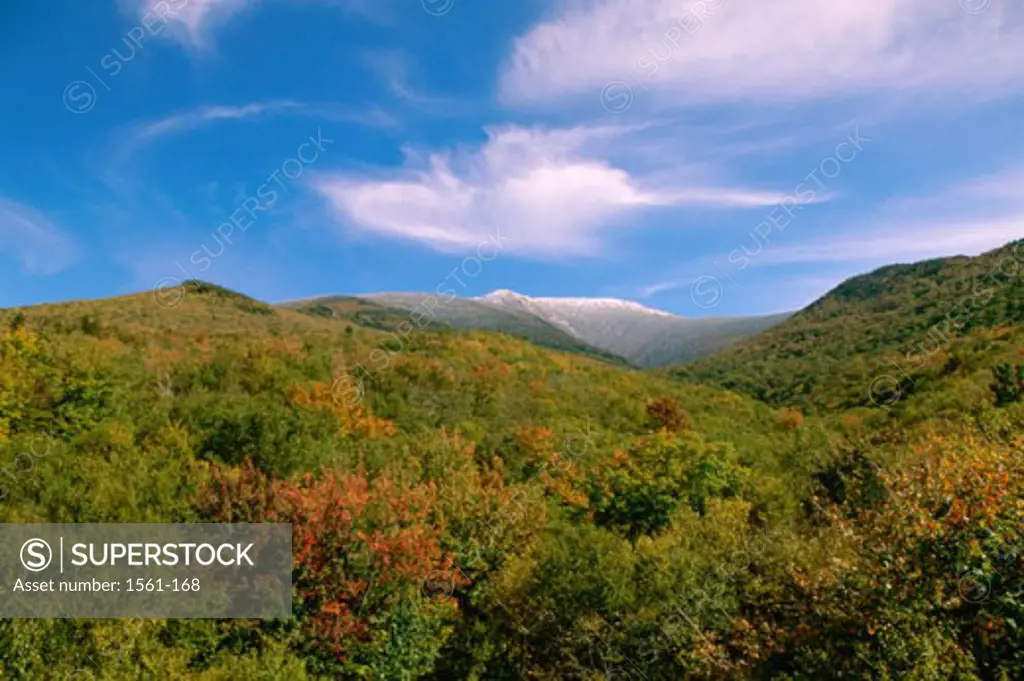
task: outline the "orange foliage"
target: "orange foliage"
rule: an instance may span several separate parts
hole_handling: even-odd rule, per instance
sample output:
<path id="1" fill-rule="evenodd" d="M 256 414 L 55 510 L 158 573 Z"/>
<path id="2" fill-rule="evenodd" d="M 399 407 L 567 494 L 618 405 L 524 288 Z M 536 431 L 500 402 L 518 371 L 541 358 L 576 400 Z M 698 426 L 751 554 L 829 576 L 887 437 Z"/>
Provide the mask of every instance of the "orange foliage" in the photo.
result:
<path id="1" fill-rule="evenodd" d="M 338 394 L 327 384 L 319 382 L 308 385 L 300 385 L 294 386 L 289 397 L 291 404 L 295 406 L 327 410 L 335 415 L 342 434 L 371 439 L 394 436 L 396 432 L 396 426 L 391 420 L 375 417 L 369 408 L 362 406 L 361 399 L 353 402 L 353 397 L 361 397 L 347 389 Z"/>
<path id="2" fill-rule="evenodd" d="M 532 454 L 543 456 L 553 452 L 555 445 L 555 434 L 550 428 L 535 426 L 525 426 L 518 429 L 516 437 L 518 443 L 523 449 Z"/>
<path id="3" fill-rule="evenodd" d="M 484 380 L 492 380 L 496 378 L 509 378 L 511 375 L 511 370 L 507 364 L 498 362 L 498 363 L 477 364 L 473 369 L 473 375 L 475 379 Z"/>
<path id="4" fill-rule="evenodd" d="M 975 442 L 971 439 L 953 446 L 939 437 L 933 437 L 919 445 L 915 454 L 923 459 L 921 464 L 893 475 L 881 474 L 895 501 L 888 508 L 888 513 L 874 519 L 879 523 L 899 521 L 917 538 L 936 540 L 958 536 L 981 536 L 996 532 L 999 519 L 1019 517 L 1024 496 L 1024 481 L 1013 454 L 1002 451 L 989 444 Z M 898 518 L 890 517 L 896 513 L 900 514 Z"/>
<path id="5" fill-rule="evenodd" d="M 421 591 L 436 610 L 453 612 L 456 606 L 450 590 L 426 591 L 426 584 L 465 585 L 468 581 L 454 565 L 454 556 L 441 549 L 441 530 L 432 520 L 437 508 L 437 490 L 433 484 L 405 488 L 384 477 L 369 481 L 364 475 L 325 469 L 316 479 L 308 473 L 299 481 L 271 481 L 249 461 L 237 470 L 212 465 L 195 502 L 201 513 L 217 522 L 276 522 L 293 524 L 294 579 L 299 600 L 297 612 L 308 613 L 303 623 L 309 635 L 333 655 L 344 660 L 352 643 L 369 639 L 372 618 L 387 609 L 393 598 Z"/>
<path id="6" fill-rule="evenodd" d="M 648 418 L 655 428 L 667 430 L 673 432 L 678 432 L 692 429 L 692 424 L 689 417 L 682 408 L 676 399 L 668 397 L 647 401 L 646 410 Z"/>
<path id="7" fill-rule="evenodd" d="M 970 628 L 991 647 L 1010 640 L 1005 619 L 997 612 L 987 612 L 990 605 L 987 593 L 976 593 L 973 578 L 1001 580 L 1001 588 L 1010 593 L 1019 588 L 1020 565 L 1008 550 L 1020 545 L 1024 505 L 1024 478 L 1016 460 L 1020 455 L 967 435 L 956 441 L 933 436 L 920 444 L 912 454 L 917 460 L 893 473 L 877 472 L 887 491 L 885 502 L 865 509 L 852 518 L 843 507 L 831 506 L 825 511 L 836 532 L 834 536 L 853 549 L 850 563 L 833 558 L 835 565 L 816 573 L 790 575 L 800 592 L 792 602 L 806 602 L 811 612 L 833 606 L 837 612 L 850 610 L 857 612 L 850 624 L 871 636 L 892 626 L 893 612 L 917 609 L 934 618 L 947 617 L 966 628 Z M 820 587 L 830 582 L 843 584 L 828 595 Z M 964 608 L 973 604 L 979 611 L 975 614 Z M 836 600 L 829 606 L 821 599 L 830 597 Z"/>
<path id="8" fill-rule="evenodd" d="M 805 421 L 805 415 L 799 410 L 787 407 L 783 407 L 778 410 L 778 423 L 785 431 L 794 431 L 804 426 Z"/>

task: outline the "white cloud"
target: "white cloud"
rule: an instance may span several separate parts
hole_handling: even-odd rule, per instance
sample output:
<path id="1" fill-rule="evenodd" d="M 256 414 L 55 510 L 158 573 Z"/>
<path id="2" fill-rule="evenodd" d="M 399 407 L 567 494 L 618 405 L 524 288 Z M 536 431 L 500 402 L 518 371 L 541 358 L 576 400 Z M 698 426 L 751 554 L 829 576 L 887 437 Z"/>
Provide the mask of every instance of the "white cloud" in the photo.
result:
<path id="1" fill-rule="evenodd" d="M 1003 202 L 1015 203 L 1019 205 L 1024 204 L 1024 168 L 1019 169 L 1012 169 L 976 179 L 967 183 L 961 188 L 960 193 L 966 197 L 977 198 L 998 203 Z"/>
<path id="2" fill-rule="evenodd" d="M 640 286 L 635 290 L 635 294 L 638 298 L 643 299 L 649 298 L 659 294 L 676 290 L 690 286 L 696 281 L 693 277 L 683 279 L 675 279 L 658 282 L 652 284 Z"/>
<path id="3" fill-rule="evenodd" d="M 0 254 L 12 254 L 19 260 L 23 269 L 30 274 L 53 274 L 60 271 L 69 265 L 74 258 L 75 248 L 72 240 L 42 214 L 34 209 L 6 198 L 0 197 Z"/>
<path id="4" fill-rule="evenodd" d="M 671 291 L 688 289 L 698 280 L 716 280 L 722 285 L 733 284 L 744 290 L 755 283 L 760 288 L 797 289 L 802 296 L 809 291 L 823 293 L 845 279 L 884 265 L 960 255 L 978 255 L 1024 236 L 1024 193 L 1020 192 L 1024 178 L 1024 168 L 1010 168 L 990 175 L 970 179 L 940 189 L 929 195 L 901 197 L 851 216 L 847 223 L 838 225 L 831 237 L 802 239 L 786 231 L 760 238 L 753 232 L 745 235 L 735 249 L 692 260 L 655 281 L 634 287 L 631 291 L 640 298 L 647 298 Z M 834 227 L 808 225 L 806 232 L 812 233 Z M 831 284 L 814 289 L 821 282 Z"/>
<path id="5" fill-rule="evenodd" d="M 255 103 L 238 106 L 208 106 L 154 120 L 138 125 L 132 133 L 132 141 L 136 144 L 142 144 L 163 136 L 183 132 L 197 128 L 211 122 L 227 120 L 237 120 L 299 108 L 300 104 L 288 101 Z"/>
<path id="6" fill-rule="evenodd" d="M 751 99 L 785 101 L 857 94 L 881 89 L 958 87 L 973 94 L 998 92 L 1003 86 L 1024 82 L 1024 6 L 1017 2 L 995 2 L 982 14 L 968 14 L 953 0 L 617 0 L 596 0 L 588 3 L 563 1 L 556 12 L 516 40 L 500 82 L 502 96 L 509 102 L 565 102 L 568 94 L 598 95 L 604 85 L 616 80 L 629 84 L 640 98 L 648 89 L 664 103 L 687 105 Z M 692 14 L 706 7 L 701 20 Z"/>
<path id="7" fill-rule="evenodd" d="M 392 127 L 398 125 L 397 120 L 383 111 L 372 107 L 361 109 L 350 109 L 334 105 L 319 105 L 283 100 L 251 103 L 240 105 L 211 105 L 169 115 L 162 118 L 131 125 L 120 142 L 118 160 L 120 165 L 141 148 L 164 137 L 188 132 L 210 124 L 225 121 L 234 121 L 286 113 L 351 124 L 375 127 Z"/>
<path id="8" fill-rule="evenodd" d="M 256 4 L 257 0 L 142 0 L 139 4 L 139 13 L 144 18 L 149 17 L 151 24 L 159 24 L 161 18 L 166 19 L 171 26 L 172 32 L 184 42 L 199 46 L 207 43 L 209 30 L 212 26 L 223 23 L 252 5 Z"/>
<path id="9" fill-rule="evenodd" d="M 446 153 L 421 153 L 408 149 L 405 168 L 376 177 L 337 174 L 320 177 L 314 185 L 348 227 L 378 236 L 421 243 L 447 253 L 473 248 L 497 230 L 514 239 L 509 249 L 520 255 L 539 257 L 600 254 L 610 228 L 626 229 L 625 218 L 659 207 L 694 205 L 730 208 L 772 205 L 784 198 L 781 194 L 731 187 L 707 186 L 696 182 L 671 185 L 637 176 L 606 161 L 596 148 L 629 131 L 623 129 L 586 127 L 553 130 L 512 126 L 488 130 L 487 140 L 480 148 Z"/>

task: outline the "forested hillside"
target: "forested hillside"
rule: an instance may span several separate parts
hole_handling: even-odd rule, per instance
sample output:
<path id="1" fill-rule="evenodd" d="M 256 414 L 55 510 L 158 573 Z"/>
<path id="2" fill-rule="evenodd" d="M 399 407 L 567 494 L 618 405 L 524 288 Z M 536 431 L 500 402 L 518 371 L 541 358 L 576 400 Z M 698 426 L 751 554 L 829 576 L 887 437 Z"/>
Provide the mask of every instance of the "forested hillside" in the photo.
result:
<path id="1" fill-rule="evenodd" d="M 1002 316 L 952 343 L 914 369 L 918 390 L 884 394 L 883 408 L 849 398 L 849 410 L 828 410 L 834 391 L 848 388 L 841 343 L 858 341 L 839 308 L 850 304 L 861 323 L 882 329 L 908 313 L 891 307 L 913 292 L 931 318 L 943 309 L 949 278 L 927 290 L 900 269 L 885 273 L 905 293 L 879 301 L 855 281 L 783 326 L 791 333 L 816 318 L 830 324 L 787 365 L 819 379 L 810 390 L 760 392 L 773 406 L 737 392 L 666 378 L 489 332 L 385 332 L 330 314 L 273 307 L 219 287 L 191 282 L 178 291 L 0 311 L 0 522 L 293 522 L 295 536 L 294 617 L 288 621 L 114 620 L 0 620 L 0 678 L 385 679 L 768 679 L 825 678 L 1014 679 L 1024 671 L 1022 544 L 1024 481 L 1020 472 L 1024 347 L 1017 308 L 995 295 L 978 309 Z M 698 367 L 698 374 L 744 389 L 722 364 Z M 776 386 L 786 374 L 766 357 L 765 385 Z M 783 343 L 782 327 L 742 349 Z M 1008 299 L 1020 301 L 1017 279 L 1002 278 Z M 886 335 L 871 358 L 899 342 Z M 934 265 L 943 273 L 964 263 Z"/>
<path id="2" fill-rule="evenodd" d="M 740 391 L 775 405 L 797 405 L 816 411 L 867 406 L 890 400 L 893 392 L 913 390 L 919 373 L 934 362 L 935 355 L 947 352 L 951 339 L 978 331 L 1018 326 L 1024 322 L 1024 241 L 1017 241 L 975 258 L 960 257 L 933 260 L 907 265 L 892 265 L 847 281 L 814 304 L 784 322 L 716 356 L 677 369 L 675 375 Z"/>

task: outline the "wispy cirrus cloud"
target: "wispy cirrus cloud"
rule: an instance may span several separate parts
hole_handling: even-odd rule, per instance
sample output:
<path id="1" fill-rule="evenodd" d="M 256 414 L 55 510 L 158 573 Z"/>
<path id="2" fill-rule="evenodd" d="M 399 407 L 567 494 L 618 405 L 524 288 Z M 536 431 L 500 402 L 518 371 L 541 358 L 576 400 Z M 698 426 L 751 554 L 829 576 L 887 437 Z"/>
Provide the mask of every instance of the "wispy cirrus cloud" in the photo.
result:
<path id="1" fill-rule="evenodd" d="M 1008 167 L 998 172 L 964 180 L 927 196 L 908 196 L 889 201 L 868 214 L 858 216 L 829 239 L 813 239 L 797 244 L 765 249 L 760 259 L 766 265 L 808 263 L 856 263 L 871 265 L 957 255 L 976 255 L 1024 236 L 1024 167 Z"/>
<path id="2" fill-rule="evenodd" d="M 277 115 L 300 115 L 305 117 L 371 127 L 392 128 L 400 125 L 398 119 L 383 110 L 373 106 L 353 109 L 338 105 L 279 100 L 232 105 L 208 105 L 129 125 L 123 132 L 119 143 L 118 158 L 122 161 L 135 154 L 139 149 L 162 138 L 185 133 L 213 124 L 228 121 L 239 121 Z"/>
<path id="3" fill-rule="evenodd" d="M 461 99 L 428 91 L 416 83 L 420 74 L 413 60 L 404 52 L 397 50 L 374 50 L 363 55 L 367 66 L 381 78 L 392 96 L 415 111 L 425 114 L 455 117 L 472 115 L 479 106 L 467 99 Z"/>
<path id="4" fill-rule="evenodd" d="M 545 258 L 600 255 L 604 252 L 605 238 L 614 229 L 624 229 L 623 219 L 659 208 L 690 206 L 733 208 L 773 205 L 783 198 L 781 194 L 746 187 L 711 185 L 677 176 L 672 184 L 613 165 L 601 151 L 613 139 L 631 133 L 626 129 L 606 127 L 551 129 L 510 126 L 487 130 L 487 140 L 478 148 L 432 153 L 408 149 L 404 168 L 375 175 L 331 174 L 322 176 L 313 184 L 342 222 L 352 230 L 375 236 L 421 243 L 436 250 L 450 252 L 474 246 L 498 227 L 514 240 L 510 250 L 522 256 Z"/>
<path id="5" fill-rule="evenodd" d="M 149 16 L 168 21 L 172 34 L 183 42 L 198 46 L 207 44 L 209 32 L 214 26 L 225 23 L 233 17 L 258 3 L 258 0 L 134 0 L 135 10 L 143 17 Z"/>
<path id="6" fill-rule="evenodd" d="M 38 210 L 28 206 L 0 196 L 0 254 L 12 255 L 19 261 L 23 270 L 30 274 L 45 275 L 54 274 L 66 268 L 74 259 L 76 249 L 73 240 Z"/>
<path id="7" fill-rule="evenodd" d="M 760 264 L 775 265 L 806 263 L 860 263 L 867 267 L 897 262 L 911 262 L 930 258 L 960 255 L 976 255 L 1005 244 L 1024 235 L 1024 206 L 1019 211 L 999 217 L 984 217 L 938 220 L 918 219 L 910 222 L 892 218 L 879 218 L 876 229 L 860 234 L 846 234 L 837 238 L 766 250 Z"/>
<path id="8" fill-rule="evenodd" d="M 687 291 L 699 306 L 701 296 L 714 292 L 716 305 L 728 288 L 742 291 L 741 301 L 765 287 L 793 292 L 792 300 L 806 304 L 848 278 L 883 265 L 934 258 L 981 254 L 1024 236 L 1024 195 L 1020 191 L 1024 177 L 1024 167 L 1009 167 L 997 172 L 941 187 L 929 194 L 898 197 L 869 209 L 861 210 L 840 224 L 828 226 L 830 237 L 781 240 L 785 234 L 766 235 L 762 240 L 752 231 L 731 252 L 721 252 L 698 258 L 667 272 L 658 279 L 629 288 L 630 294 L 646 299 L 674 291 Z"/>
<path id="9" fill-rule="evenodd" d="M 196 129 L 210 123 L 228 120 L 239 120 L 292 110 L 300 109 L 302 105 L 296 102 L 286 101 L 272 101 L 233 106 L 217 105 L 206 106 L 183 112 L 177 113 L 158 119 L 138 124 L 133 129 L 131 135 L 132 142 L 137 146 L 157 138 Z"/>
<path id="10" fill-rule="evenodd" d="M 956 89 L 971 97 L 991 95 L 1024 84 L 1024 4 L 992 2 L 984 12 L 969 14 L 956 1 L 916 0 L 829 0 L 596 0 L 591 3 L 565 2 L 549 17 L 518 38 L 500 77 L 500 94 L 506 102 L 521 104 L 556 104 L 569 102 L 568 94 L 596 96 L 609 81 L 617 80 L 664 105 L 681 106 L 734 101 L 802 101 L 898 89 Z"/>
<path id="11" fill-rule="evenodd" d="M 811 270 L 818 273 L 801 277 L 804 283 L 818 279 L 840 280 L 882 265 L 958 255 L 977 255 L 1024 237 L 1024 182 L 1024 168 L 1010 167 L 996 173 L 968 179 L 954 185 L 943 187 L 928 195 L 898 197 L 868 210 L 862 210 L 845 223 L 834 226 L 831 236 L 776 243 L 766 236 L 762 241 L 753 233 L 746 235 L 735 250 L 694 260 L 653 282 L 636 286 L 631 292 L 642 298 L 691 287 L 702 279 L 728 280 L 739 285 L 754 270 Z"/>

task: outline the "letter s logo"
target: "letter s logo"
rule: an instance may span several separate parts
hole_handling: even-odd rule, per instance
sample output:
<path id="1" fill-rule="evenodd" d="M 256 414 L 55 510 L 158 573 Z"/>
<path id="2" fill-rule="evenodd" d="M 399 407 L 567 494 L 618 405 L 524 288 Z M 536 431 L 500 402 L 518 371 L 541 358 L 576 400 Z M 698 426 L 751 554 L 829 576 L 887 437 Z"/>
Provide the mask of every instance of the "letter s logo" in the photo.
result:
<path id="1" fill-rule="evenodd" d="M 32 572 L 39 572 L 46 569 L 52 561 L 52 550 L 48 543 L 41 539 L 35 538 L 27 541 L 23 544 L 20 554 L 21 562 L 26 569 Z"/>

